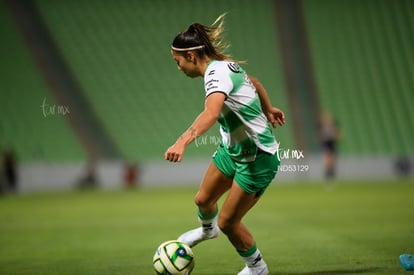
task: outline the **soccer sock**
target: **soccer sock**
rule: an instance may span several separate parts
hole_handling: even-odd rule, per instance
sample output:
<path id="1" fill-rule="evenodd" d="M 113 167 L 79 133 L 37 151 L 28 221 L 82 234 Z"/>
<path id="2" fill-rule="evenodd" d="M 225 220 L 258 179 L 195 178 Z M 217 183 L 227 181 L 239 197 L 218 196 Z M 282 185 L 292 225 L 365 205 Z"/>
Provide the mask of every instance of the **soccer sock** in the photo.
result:
<path id="1" fill-rule="evenodd" d="M 248 267 L 255 267 L 258 262 L 262 261 L 262 257 L 260 252 L 258 248 L 256 247 L 256 243 L 254 246 L 246 251 L 237 251 L 239 254 L 243 259 Z"/>
<path id="2" fill-rule="evenodd" d="M 205 234 L 209 234 L 211 231 L 217 227 L 217 221 L 218 207 L 215 212 L 211 214 L 206 215 L 200 212 L 199 208 L 198 211 L 198 219 L 202 227 L 203 231 Z"/>

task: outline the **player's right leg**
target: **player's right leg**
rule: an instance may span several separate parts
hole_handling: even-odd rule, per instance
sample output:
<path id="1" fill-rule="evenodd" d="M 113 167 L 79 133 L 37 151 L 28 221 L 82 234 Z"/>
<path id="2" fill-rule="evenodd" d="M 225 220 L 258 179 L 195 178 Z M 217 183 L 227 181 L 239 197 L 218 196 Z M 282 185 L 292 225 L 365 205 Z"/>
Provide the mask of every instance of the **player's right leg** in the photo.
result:
<path id="1" fill-rule="evenodd" d="M 178 240 L 192 247 L 201 242 L 202 241 L 217 237 L 219 233 L 219 229 L 217 223 L 218 208 L 217 203 L 218 199 L 228 190 L 229 190 L 232 184 L 232 179 L 224 175 L 216 166 L 212 161 L 209 166 L 206 172 L 198 192 L 195 197 L 195 202 L 198 207 L 198 219 L 201 227 L 186 232 L 179 237 Z"/>

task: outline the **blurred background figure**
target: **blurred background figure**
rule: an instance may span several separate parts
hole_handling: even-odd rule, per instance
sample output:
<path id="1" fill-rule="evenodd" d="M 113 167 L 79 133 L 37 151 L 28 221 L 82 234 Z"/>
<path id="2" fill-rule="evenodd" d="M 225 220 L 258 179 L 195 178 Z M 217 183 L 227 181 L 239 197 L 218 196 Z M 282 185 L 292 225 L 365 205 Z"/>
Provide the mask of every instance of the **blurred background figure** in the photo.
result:
<path id="1" fill-rule="evenodd" d="M 336 166 L 337 148 L 337 144 L 340 137 L 340 129 L 338 124 L 333 118 L 331 113 L 326 111 L 321 113 L 320 118 L 318 130 L 318 136 L 322 149 L 322 155 L 324 167 L 324 174 L 326 179 L 333 179 L 336 174 Z"/>
<path id="2" fill-rule="evenodd" d="M 18 191 L 18 181 L 17 164 L 15 156 L 13 151 L 9 149 L 10 150 L 6 150 L 2 156 L 1 167 L 2 165 L 0 176 L 3 178 L 0 180 L 1 186 L 1 192 L 8 193 L 14 193 Z"/>
<path id="3" fill-rule="evenodd" d="M 79 179 L 78 182 L 78 187 L 83 189 L 84 188 L 93 188 L 97 187 L 99 183 L 97 179 L 96 172 L 96 161 L 94 160 L 90 160 L 86 165 L 83 173 Z"/>
<path id="4" fill-rule="evenodd" d="M 405 156 L 400 156 L 396 159 L 394 167 L 396 175 L 400 178 L 408 178 L 411 172 L 411 162 L 409 157 Z"/>
<path id="5" fill-rule="evenodd" d="M 134 187 L 138 185 L 138 174 L 139 176 L 138 170 L 138 166 L 136 163 L 132 162 L 126 162 L 124 166 L 124 180 L 125 186 L 129 188 Z"/>

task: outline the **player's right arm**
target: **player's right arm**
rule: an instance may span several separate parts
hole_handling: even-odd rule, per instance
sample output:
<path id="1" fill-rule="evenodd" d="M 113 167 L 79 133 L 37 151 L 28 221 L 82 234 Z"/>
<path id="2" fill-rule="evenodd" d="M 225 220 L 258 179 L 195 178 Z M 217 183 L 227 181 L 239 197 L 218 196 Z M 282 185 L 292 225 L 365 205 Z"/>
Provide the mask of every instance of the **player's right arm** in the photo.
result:
<path id="1" fill-rule="evenodd" d="M 199 115 L 192 124 L 177 140 L 172 146 L 168 148 L 164 155 L 165 160 L 173 162 L 181 162 L 186 146 L 190 144 L 198 137 L 202 135 L 206 132 L 212 127 L 219 117 L 221 110 L 223 104 L 225 99 L 225 94 L 218 92 L 216 92 L 211 94 L 206 98 L 205 103 L 205 109 Z"/>

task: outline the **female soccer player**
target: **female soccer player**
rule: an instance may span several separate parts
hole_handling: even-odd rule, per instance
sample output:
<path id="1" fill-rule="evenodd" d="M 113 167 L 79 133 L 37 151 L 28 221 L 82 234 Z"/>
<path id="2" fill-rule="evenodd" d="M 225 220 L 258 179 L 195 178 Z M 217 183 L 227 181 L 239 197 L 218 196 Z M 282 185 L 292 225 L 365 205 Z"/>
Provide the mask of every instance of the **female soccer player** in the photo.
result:
<path id="1" fill-rule="evenodd" d="M 285 122 L 284 114 L 280 109 L 273 107 L 264 88 L 258 80 L 250 76 L 228 55 L 223 52 L 227 47 L 222 38 L 224 15 L 221 15 L 210 27 L 197 23 L 191 24 L 188 29 L 178 34 L 173 41 L 171 49 L 172 55 L 180 70 L 190 77 L 203 77 L 206 95 L 204 109 L 190 126 L 164 154 L 165 159 L 172 162 L 181 162 L 186 146 L 203 134 L 218 121 L 222 138 L 222 142 L 213 156 L 195 199 L 198 211 L 199 228 L 184 233 L 178 239 L 191 247 L 202 241 L 217 237 L 221 229 L 244 260 L 246 265 L 239 275 L 268 275 L 268 268 L 264 261 L 252 235 L 242 222 L 242 218 L 256 203 L 275 176 L 280 163 L 276 155 L 278 146 L 268 122 L 275 128 L 278 123 L 281 127 Z M 217 202 L 226 191 L 229 191 L 219 214 Z"/>

